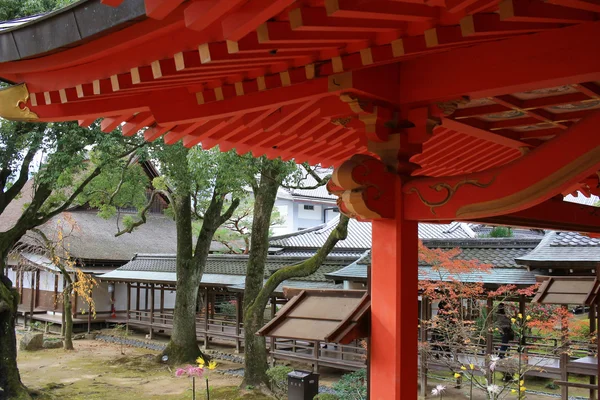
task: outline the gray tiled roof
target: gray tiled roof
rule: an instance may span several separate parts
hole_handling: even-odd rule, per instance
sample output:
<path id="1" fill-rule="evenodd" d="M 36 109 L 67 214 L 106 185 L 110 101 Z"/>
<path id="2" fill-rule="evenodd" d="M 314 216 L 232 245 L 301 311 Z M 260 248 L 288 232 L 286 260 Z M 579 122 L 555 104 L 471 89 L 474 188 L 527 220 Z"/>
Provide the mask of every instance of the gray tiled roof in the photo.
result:
<path id="1" fill-rule="evenodd" d="M 570 232 L 549 232 L 534 250 L 528 254 L 522 256 L 517 259 L 518 264 L 535 267 L 558 268 L 575 268 L 579 267 L 588 268 L 594 268 L 600 264 L 600 240 L 587 237 L 578 233 Z"/>
<path id="2" fill-rule="evenodd" d="M 175 255 L 169 254 L 138 254 L 129 262 L 115 271 L 166 273 L 176 273 L 176 259 Z M 209 255 L 205 268 L 204 274 L 230 275 L 245 276 L 248 259 L 248 255 Z M 332 272 L 356 260 L 359 256 L 351 257 L 328 257 L 321 267 L 313 274 L 307 277 L 293 279 L 304 281 L 326 281 L 325 274 Z M 304 257 L 269 256 L 266 263 L 265 270 L 265 279 L 273 273 L 273 272 L 282 267 L 299 263 L 307 259 Z"/>
<path id="3" fill-rule="evenodd" d="M 535 275 L 531 272 L 523 268 L 510 268 L 494 267 L 488 271 L 484 272 L 479 271 L 470 273 L 452 274 L 442 271 L 441 276 L 443 280 L 448 280 L 457 279 L 463 282 L 481 282 L 492 285 L 512 284 L 519 285 L 532 285 L 536 283 Z M 366 281 L 370 262 L 370 254 L 365 254 L 362 258 L 342 269 L 326 275 L 326 277 L 335 281 L 345 280 L 356 281 Z M 436 271 L 430 266 L 419 266 L 419 280 L 440 280 L 440 272 Z"/>
<path id="4" fill-rule="evenodd" d="M 325 242 L 328 236 L 338 223 L 340 217 L 338 217 L 325 224 L 301 231 L 279 236 L 275 236 L 270 239 L 270 245 L 274 247 L 282 247 L 287 249 L 294 248 L 308 249 L 321 247 Z M 473 238 L 475 234 L 466 223 L 435 224 L 421 223 L 419 226 L 419 238 L 425 241 L 432 239 L 448 239 Z M 346 239 L 337 243 L 336 249 L 353 249 L 366 250 L 371 248 L 372 234 L 372 226 L 370 222 L 360 222 L 351 218 L 348 227 L 348 235 Z"/>
<path id="5" fill-rule="evenodd" d="M 274 291 L 274 293 L 283 293 L 283 287 L 289 287 L 301 289 L 342 289 L 344 285 L 334 283 L 330 281 L 326 282 L 302 281 L 296 281 L 291 280 L 282 282 Z M 245 288 L 245 282 L 243 282 L 238 284 L 229 286 L 229 289 L 234 290 L 243 291 Z"/>
<path id="6" fill-rule="evenodd" d="M 434 241 L 426 243 L 427 247 L 447 249 L 460 248 L 461 252 L 456 258 L 466 260 L 476 260 L 483 264 L 489 264 L 494 267 L 507 268 L 519 268 L 520 266 L 514 259 L 524 256 L 533 250 L 540 240 L 503 238 L 490 239 L 461 239 Z M 371 264 L 371 254 L 369 250 L 356 263 L 367 265 Z"/>
<path id="7" fill-rule="evenodd" d="M 595 238 L 591 238 L 580 234 L 575 232 L 556 232 L 550 245 L 550 246 L 573 247 L 596 247 L 600 246 L 600 240 Z"/>

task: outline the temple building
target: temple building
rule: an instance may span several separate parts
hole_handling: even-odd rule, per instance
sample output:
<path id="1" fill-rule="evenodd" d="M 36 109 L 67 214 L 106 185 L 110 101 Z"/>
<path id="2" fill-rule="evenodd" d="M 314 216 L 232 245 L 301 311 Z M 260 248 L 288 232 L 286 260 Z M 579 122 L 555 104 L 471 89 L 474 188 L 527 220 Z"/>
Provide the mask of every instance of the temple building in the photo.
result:
<path id="1" fill-rule="evenodd" d="M 591 205 L 563 202 L 565 195 L 599 195 L 600 145 L 600 40 L 600 4 L 589 0 L 406 0 L 402 1 L 312 0 L 183 1 L 179 0 L 84 0 L 41 17 L 3 25 L 0 35 L 0 76 L 9 86 L 0 91 L 0 117 L 16 120 L 51 121 L 78 120 L 83 127 L 102 117 L 101 127 L 107 132 L 122 124 L 123 134 L 134 134 L 143 128 L 146 139 L 210 148 L 219 145 L 220 149 L 335 168 L 327 189 L 338 197 L 339 212 L 372 224 L 369 313 L 362 297 L 354 302 L 354 311 L 338 322 L 343 329 L 363 331 L 357 317 L 369 319 L 369 392 L 371 400 L 414 399 L 418 394 L 418 276 L 418 224 L 461 222 L 511 226 L 583 233 L 592 236 L 600 233 L 600 215 Z M 546 281 L 541 298 L 551 298 L 569 285 L 565 276 Z M 304 306 L 329 295 L 304 293 L 298 301 Z M 596 279 L 584 278 L 578 290 L 594 288 Z M 586 361 L 597 376 L 597 356 Z M 600 297 L 586 297 L 597 309 Z M 329 332 L 321 338 L 339 338 L 338 332 Z M 597 383 L 589 383 L 589 390 L 597 390 Z M 268 326 L 276 332 L 278 322 Z"/>

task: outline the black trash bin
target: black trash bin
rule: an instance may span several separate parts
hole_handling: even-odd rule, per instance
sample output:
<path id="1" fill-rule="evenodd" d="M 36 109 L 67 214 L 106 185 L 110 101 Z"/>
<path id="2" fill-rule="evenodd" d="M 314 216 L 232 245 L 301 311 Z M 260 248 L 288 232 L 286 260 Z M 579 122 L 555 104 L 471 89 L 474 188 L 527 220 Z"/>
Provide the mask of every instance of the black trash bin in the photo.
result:
<path id="1" fill-rule="evenodd" d="M 318 394 L 319 382 L 319 374 L 306 371 L 294 370 L 288 374 L 288 400 L 311 400 Z"/>

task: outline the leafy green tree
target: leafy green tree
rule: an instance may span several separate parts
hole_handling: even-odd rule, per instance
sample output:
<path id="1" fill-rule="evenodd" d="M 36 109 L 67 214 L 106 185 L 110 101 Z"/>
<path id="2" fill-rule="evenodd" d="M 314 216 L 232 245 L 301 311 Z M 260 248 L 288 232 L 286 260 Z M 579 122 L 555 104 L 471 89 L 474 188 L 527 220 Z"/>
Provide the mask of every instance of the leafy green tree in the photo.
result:
<path id="1" fill-rule="evenodd" d="M 10 20 L 22 17 L 35 15 L 55 10 L 66 6 L 77 1 L 75 0 L 0 0 L 0 20 L 3 21 Z"/>
<path id="2" fill-rule="evenodd" d="M 239 172 L 252 168 L 252 158 L 239 156 L 234 152 L 221 153 L 217 148 L 206 152 L 199 146 L 187 150 L 181 143 L 166 146 L 161 140 L 152 146 L 150 156 L 158 161 L 163 177 L 154 181 L 155 191 L 152 196 L 159 192 L 169 199 L 170 206 L 168 212 L 175 218 L 177 233 L 177 258 L 176 262 L 177 286 L 173 320 L 173 330 L 169 343 L 162 354 L 167 356 L 170 363 L 177 363 L 193 361 L 202 354 L 197 345 L 196 328 L 196 307 L 199 287 L 204 271 L 212 240 L 218 228 L 230 218 L 247 193 L 244 189 L 244 174 Z M 124 221 L 126 226 L 119 234 L 130 232 L 145 222 L 145 216 L 150 203 L 146 204 L 135 220 Z"/>
<path id="3" fill-rule="evenodd" d="M 250 250 L 245 285 L 243 310 L 244 314 L 245 364 L 244 385 L 255 385 L 268 384 L 267 369 L 267 355 L 265 338 L 255 334 L 264 324 L 264 311 L 271 295 L 278 285 L 288 279 L 309 276 L 318 270 L 338 241 L 346 238 L 348 218 L 342 214 L 338 226 L 333 230 L 322 248 L 312 257 L 298 264 L 280 268 L 264 282 L 266 260 L 268 255 L 269 239 L 269 229 L 271 225 L 271 217 L 278 189 L 283 185 L 287 187 L 297 186 L 303 179 L 296 164 L 283 162 L 279 159 L 272 160 L 262 157 L 255 160 L 259 174 L 247 177 L 255 198 L 253 213 Z M 304 165 L 305 170 L 318 182 L 315 187 L 324 185 L 330 177 L 320 178 L 309 166 Z"/>
<path id="4" fill-rule="evenodd" d="M 145 145 L 140 136 L 124 137 L 118 131 L 108 134 L 101 132 L 97 123 L 90 128 L 82 128 L 73 122 L 44 124 L 40 123 L 14 122 L 1 120 L 0 125 L 0 214 L 10 223 L 0 235 L 0 397 L 29 399 L 29 394 L 21 382 L 16 360 L 15 320 L 18 302 L 18 294 L 11 282 L 4 274 L 8 254 L 27 232 L 45 223 L 75 204 L 87 186 L 97 178 L 102 179 L 103 172 L 125 168 L 127 157 Z M 12 213 L 7 217 L 6 212 Z"/>
<path id="5" fill-rule="evenodd" d="M 252 222 L 252 214 L 254 207 L 254 199 L 250 196 L 246 196 L 242 201 L 229 220 L 220 227 L 215 234 L 214 240 L 221 243 L 227 248 L 229 253 L 239 253 L 248 254 L 250 247 L 250 241 Z M 270 221 L 270 226 L 278 225 L 284 222 L 278 210 L 273 208 Z"/>

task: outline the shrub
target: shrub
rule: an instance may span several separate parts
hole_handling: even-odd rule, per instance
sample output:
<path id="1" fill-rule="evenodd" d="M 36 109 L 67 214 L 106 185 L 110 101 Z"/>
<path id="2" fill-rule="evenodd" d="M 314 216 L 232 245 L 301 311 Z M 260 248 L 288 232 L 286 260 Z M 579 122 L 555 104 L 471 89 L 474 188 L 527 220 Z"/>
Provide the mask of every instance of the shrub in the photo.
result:
<path id="1" fill-rule="evenodd" d="M 266 372 L 270 382 L 271 390 L 275 396 L 279 399 L 283 399 L 287 397 L 288 381 L 288 373 L 292 372 L 293 368 L 286 366 L 274 366 L 276 367 L 269 368 Z"/>
<path id="2" fill-rule="evenodd" d="M 339 397 L 333 394 L 327 393 L 321 393 L 314 397 L 313 400 L 339 400 Z"/>
<path id="3" fill-rule="evenodd" d="M 220 309 L 221 313 L 222 313 L 227 317 L 235 317 L 236 313 L 236 301 L 234 300 L 230 300 L 232 301 L 224 302 L 220 303 L 218 306 Z"/>
<path id="4" fill-rule="evenodd" d="M 512 237 L 513 235 L 512 228 L 508 227 L 500 226 L 496 226 L 491 229 L 491 230 L 489 234 L 490 237 L 498 238 L 505 237 Z"/>
<path id="5" fill-rule="evenodd" d="M 333 388 L 337 394 L 340 400 L 363 400 L 367 398 L 367 380 L 366 369 L 362 369 L 351 373 L 343 375 L 340 380 L 333 385 Z"/>

